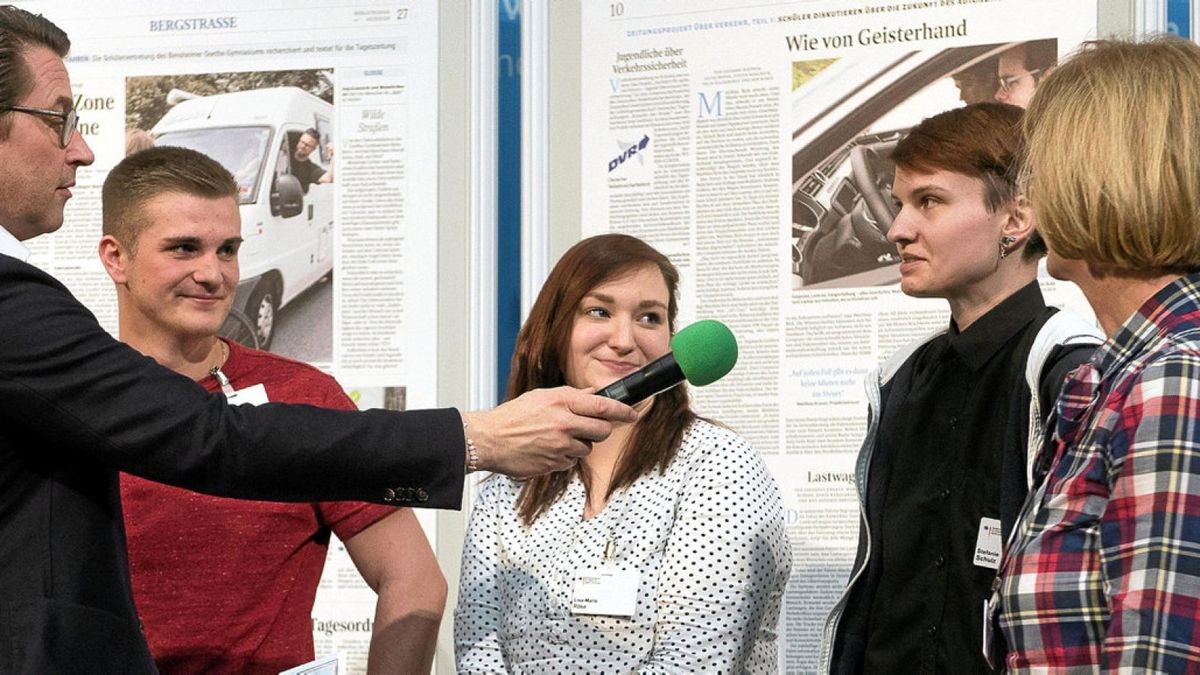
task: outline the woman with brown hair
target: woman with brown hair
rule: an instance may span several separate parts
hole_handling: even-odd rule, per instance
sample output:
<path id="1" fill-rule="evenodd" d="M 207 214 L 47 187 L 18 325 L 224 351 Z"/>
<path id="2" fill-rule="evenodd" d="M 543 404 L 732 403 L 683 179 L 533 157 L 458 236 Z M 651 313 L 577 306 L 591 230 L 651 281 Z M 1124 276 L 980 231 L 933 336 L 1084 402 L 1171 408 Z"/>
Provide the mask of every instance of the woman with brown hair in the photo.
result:
<path id="1" fill-rule="evenodd" d="M 737 434 L 695 416 L 685 387 L 675 387 L 638 405 L 639 421 L 618 427 L 574 468 L 525 481 L 494 477 L 481 484 L 464 549 L 454 636 L 459 672 L 644 672 L 673 671 L 774 672 L 777 666 L 776 631 L 780 600 L 790 569 L 790 551 L 784 534 L 780 491 L 758 454 Z M 583 240 L 566 252 L 551 272 L 517 340 L 508 398 L 542 386 L 604 387 L 666 353 L 676 325 L 678 272 L 665 256 L 635 237 L 610 233 Z"/>

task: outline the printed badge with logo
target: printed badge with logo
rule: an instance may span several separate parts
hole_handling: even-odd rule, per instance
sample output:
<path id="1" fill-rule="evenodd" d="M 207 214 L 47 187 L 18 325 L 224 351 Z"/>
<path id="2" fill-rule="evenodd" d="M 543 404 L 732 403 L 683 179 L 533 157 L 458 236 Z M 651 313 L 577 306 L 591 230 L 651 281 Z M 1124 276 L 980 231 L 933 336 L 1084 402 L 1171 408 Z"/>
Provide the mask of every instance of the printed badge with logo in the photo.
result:
<path id="1" fill-rule="evenodd" d="M 571 613 L 583 615 L 599 615 L 632 618 L 636 611 L 637 597 L 640 575 L 637 571 L 621 570 L 615 564 L 605 563 L 597 570 L 580 572 L 575 578 L 571 603 Z"/>
<path id="2" fill-rule="evenodd" d="M 999 563 L 1003 545 L 1000 520 L 983 517 L 980 522 L 974 556 L 974 565 L 995 570 L 999 570 Z"/>

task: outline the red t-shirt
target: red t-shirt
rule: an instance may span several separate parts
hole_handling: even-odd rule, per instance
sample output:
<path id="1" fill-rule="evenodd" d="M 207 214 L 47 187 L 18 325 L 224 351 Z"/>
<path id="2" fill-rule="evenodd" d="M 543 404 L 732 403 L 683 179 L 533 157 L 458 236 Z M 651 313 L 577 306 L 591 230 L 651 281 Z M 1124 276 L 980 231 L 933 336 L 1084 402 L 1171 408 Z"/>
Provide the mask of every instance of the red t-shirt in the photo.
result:
<path id="1" fill-rule="evenodd" d="M 160 670 L 165 673 L 275 673 L 313 659 L 311 610 L 326 557 L 331 529 L 343 542 L 392 512 L 392 508 L 357 502 L 272 503 L 214 497 L 121 474 L 121 491 L 134 596 L 149 646 Z M 270 401 L 308 404 L 327 408 L 356 409 L 333 378 L 308 365 L 231 343 L 229 357 L 222 370 L 236 390 L 263 383 Z M 219 384 L 210 375 L 199 382 L 210 392 L 220 392 Z"/>

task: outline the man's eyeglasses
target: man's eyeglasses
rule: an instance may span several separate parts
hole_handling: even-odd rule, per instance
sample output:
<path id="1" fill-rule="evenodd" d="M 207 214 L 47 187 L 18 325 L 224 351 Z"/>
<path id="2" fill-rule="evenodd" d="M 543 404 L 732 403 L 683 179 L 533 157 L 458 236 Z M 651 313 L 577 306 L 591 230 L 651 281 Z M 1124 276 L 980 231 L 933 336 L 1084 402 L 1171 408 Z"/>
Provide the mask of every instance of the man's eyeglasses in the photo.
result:
<path id="1" fill-rule="evenodd" d="M 60 147 L 65 149 L 72 139 L 78 123 L 78 118 L 75 108 L 63 111 L 22 106 L 0 106 L 0 111 L 14 111 L 30 114 L 57 117 L 61 120 L 61 126 L 59 130 L 59 137 Z"/>
<path id="2" fill-rule="evenodd" d="M 1041 72 L 1044 69 L 1038 68 L 1019 74 L 1008 76 L 1001 76 L 997 78 L 999 90 L 1005 93 L 1010 93 L 1012 85 L 1016 82 L 1028 76 L 1031 77 Z"/>

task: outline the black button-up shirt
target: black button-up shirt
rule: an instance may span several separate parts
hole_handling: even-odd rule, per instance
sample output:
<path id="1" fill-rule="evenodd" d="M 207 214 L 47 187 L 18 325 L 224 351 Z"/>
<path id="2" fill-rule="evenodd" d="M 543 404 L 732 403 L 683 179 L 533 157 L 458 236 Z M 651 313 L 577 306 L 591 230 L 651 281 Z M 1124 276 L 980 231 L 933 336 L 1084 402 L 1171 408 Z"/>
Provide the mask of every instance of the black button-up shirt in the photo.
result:
<path id="1" fill-rule="evenodd" d="M 996 571 L 974 563 L 982 518 L 1000 519 L 1002 455 L 1010 411 L 1024 376 L 1025 359 L 1015 360 L 1022 336 L 1045 306 L 1037 281 L 1019 290 L 960 333 L 952 321 L 949 332 L 924 345 L 914 354 L 912 387 L 890 422 L 880 429 L 882 448 L 891 458 L 882 507 L 882 531 L 877 535 L 882 572 L 875 596 L 870 598 L 864 673 L 934 672 L 951 673 L 990 672 L 980 653 L 981 609 Z"/>

